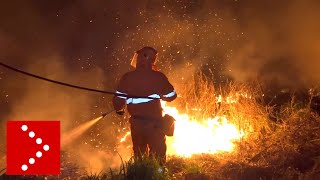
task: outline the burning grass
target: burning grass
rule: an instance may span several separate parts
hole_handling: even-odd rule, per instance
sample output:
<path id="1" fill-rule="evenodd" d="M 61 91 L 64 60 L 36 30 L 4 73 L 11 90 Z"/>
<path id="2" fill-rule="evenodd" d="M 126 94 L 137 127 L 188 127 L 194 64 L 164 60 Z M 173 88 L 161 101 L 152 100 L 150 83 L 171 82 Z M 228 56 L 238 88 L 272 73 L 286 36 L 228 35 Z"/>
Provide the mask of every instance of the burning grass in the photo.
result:
<path id="1" fill-rule="evenodd" d="M 181 178 L 189 173 L 187 166 L 195 164 L 199 173 L 208 175 L 212 178 L 219 179 L 248 179 L 297 178 L 306 179 L 315 178 L 320 176 L 320 165 L 319 167 L 320 147 L 320 117 L 315 113 L 311 111 L 310 104 L 302 104 L 292 97 L 292 101 L 282 105 L 280 107 L 276 122 L 269 120 L 274 108 L 262 105 L 263 99 L 263 93 L 256 87 L 252 87 L 239 84 L 230 84 L 222 90 L 216 91 L 213 86 L 201 75 L 197 80 L 197 82 L 190 83 L 182 93 L 180 101 L 184 101 L 185 106 L 181 107 L 186 113 L 191 114 L 198 119 L 206 119 L 210 117 L 222 116 L 226 118 L 229 124 L 234 125 L 242 135 L 240 139 L 234 139 L 234 148 L 224 151 L 219 151 L 209 154 L 207 153 L 193 156 L 189 158 L 182 158 L 178 156 L 171 157 L 167 165 L 172 170 L 172 174 Z M 210 137 L 202 140 L 211 141 Z"/>
<path id="2" fill-rule="evenodd" d="M 204 76 L 200 75 L 194 81 L 179 89 L 179 98 L 175 103 L 163 104 L 166 111 L 177 119 L 175 137 L 168 138 L 168 149 L 169 159 L 166 165 L 169 170 L 170 179 L 282 179 L 318 179 L 320 172 L 320 140 L 320 117 L 312 111 L 309 104 L 296 101 L 293 95 L 292 101 L 280 105 L 276 117 L 276 121 L 271 121 L 270 117 L 274 116 L 273 111 L 274 107 L 264 106 L 264 95 L 258 86 L 252 86 L 241 84 L 230 84 L 217 90 Z M 219 148 L 219 143 L 214 140 L 215 136 L 224 140 L 223 148 Z M 231 138 L 226 138 L 235 131 L 227 131 L 235 128 L 236 135 Z M 216 129 L 209 126 L 212 121 L 216 122 Z M 219 129 L 223 130 L 221 136 L 217 136 Z M 224 129 L 225 124 L 230 128 Z"/>
<path id="3" fill-rule="evenodd" d="M 168 106 L 163 104 L 164 111 L 176 118 L 175 137 L 168 137 L 168 154 L 188 157 L 194 154 L 199 154 L 203 153 L 212 154 L 222 151 L 231 152 L 235 149 L 235 143 L 258 135 L 262 131 L 269 131 L 270 123 L 268 119 L 268 109 L 259 104 L 256 99 L 259 95 L 256 89 L 250 89 L 243 85 L 238 85 L 230 84 L 222 90 L 216 90 L 203 75 L 201 75 L 192 82 L 178 91 L 180 95 L 177 102 Z"/>
<path id="4" fill-rule="evenodd" d="M 217 89 L 203 75 L 199 75 L 193 81 L 178 89 L 179 97 L 175 103 L 163 104 L 165 111 L 177 118 L 175 136 L 167 139 L 169 157 L 166 165 L 168 172 L 164 175 L 158 173 L 159 164 L 153 159 L 146 158 L 126 161 L 121 166 L 118 170 L 107 170 L 100 173 L 89 173 L 85 176 L 81 176 L 74 173 L 68 176 L 76 176 L 85 179 L 147 179 L 184 179 L 302 179 L 320 179 L 320 117 L 310 109 L 310 104 L 298 102 L 293 96 L 291 101 L 280 105 L 276 115 L 273 114 L 273 108 L 263 104 L 263 94 L 257 86 L 230 83 L 225 87 Z M 128 132 L 120 140 L 120 144 L 130 140 Z M 269 119 L 274 116 L 276 120 Z M 68 172 L 64 172 L 66 177 Z"/>

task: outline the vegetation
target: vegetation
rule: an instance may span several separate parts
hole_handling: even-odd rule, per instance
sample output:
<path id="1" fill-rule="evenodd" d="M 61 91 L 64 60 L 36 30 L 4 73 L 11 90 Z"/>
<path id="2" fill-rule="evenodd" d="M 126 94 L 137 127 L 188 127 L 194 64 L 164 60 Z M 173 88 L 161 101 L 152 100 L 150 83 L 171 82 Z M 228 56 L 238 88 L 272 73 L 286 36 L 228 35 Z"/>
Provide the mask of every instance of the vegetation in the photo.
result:
<path id="1" fill-rule="evenodd" d="M 117 170 L 111 170 L 98 173 L 90 173 L 81 177 L 81 179 L 112 179 L 116 180 L 129 179 L 232 179 L 320 179 L 320 116 L 311 109 L 311 99 L 305 102 L 301 102 L 292 95 L 290 100 L 276 107 L 268 105 L 264 101 L 264 95 L 258 86 L 252 86 L 230 83 L 225 87 L 218 90 L 204 76 L 199 75 L 193 83 L 189 83 L 178 91 L 181 96 L 176 102 L 175 106 L 184 113 L 190 114 L 198 119 L 203 119 L 215 116 L 225 116 L 230 122 L 234 124 L 244 133 L 244 137 L 238 142 L 235 150 L 231 153 L 221 152 L 212 155 L 204 154 L 195 155 L 189 158 L 175 157 L 169 157 L 166 166 L 169 171 L 159 172 L 160 166 L 156 159 L 147 157 L 139 158 L 133 158 L 126 162 L 122 162 L 121 167 Z M 195 111 L 192 109 L 201 109 L 201 111 Z"/>
<path id="2" fill-rule="evenodd" d="M 290 100 L 283 103 L 277 106 L 271 106 L 266 103 L 261 88 L 257 86 L 230 83 L 225 87 L 218 90 L 204 76 L 200 75 L 193 82 L 188 84 L 178 91 L 181 96 L 175 105 L 184 113 L 191 114 L 197 119 L 204 119 L 215 116 L 226 116 L 228 121 L 236 125 L 241 131 L 245 132 L 245 136 L 237 143 L 236 150 L 231 153 L 221 152 L 213 155 L 203 154 L 193 156 L 190 158 L 174 157 L 170 157 L 166 165 L 168 172 L 168 179 L 320 179 L 320 118 L 318 114 L 311 109 L 311 99 L 303 102 L 299 101 L 292 93 Z M 135 163 L 131 161 L 131 166 L 127 166 L 127 172 L 136 172 L 131 170 L 131 168 L 136 169 L 144 168 L 150 170 L 155 169 L 150 160 L 144 159 L 144 163 Z M 193 111 L 193 109 L 201 109 L 201 111 Z M 142 165 L 148 164 L 149 169 Z"/>

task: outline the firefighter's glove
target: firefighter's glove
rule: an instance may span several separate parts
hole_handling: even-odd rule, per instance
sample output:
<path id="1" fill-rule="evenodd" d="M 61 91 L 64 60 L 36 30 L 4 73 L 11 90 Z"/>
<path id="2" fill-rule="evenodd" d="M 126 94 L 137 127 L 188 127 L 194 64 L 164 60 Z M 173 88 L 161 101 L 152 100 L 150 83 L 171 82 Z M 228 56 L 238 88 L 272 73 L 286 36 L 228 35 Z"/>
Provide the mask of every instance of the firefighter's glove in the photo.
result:
<path id="1" fill-rule="evenodd" d="M 122 110 L 118 111 L 116 111 L 117 114 L 122 116 L 123 114 L 124 116 L 124 111 Z"/>

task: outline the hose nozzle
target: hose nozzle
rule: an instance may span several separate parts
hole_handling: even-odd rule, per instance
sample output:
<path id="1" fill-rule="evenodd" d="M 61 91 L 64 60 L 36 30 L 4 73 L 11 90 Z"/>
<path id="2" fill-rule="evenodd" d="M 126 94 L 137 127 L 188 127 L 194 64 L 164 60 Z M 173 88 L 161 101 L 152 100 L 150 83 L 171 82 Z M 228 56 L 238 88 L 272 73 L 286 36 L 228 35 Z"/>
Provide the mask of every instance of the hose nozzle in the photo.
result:
<path id="1" fill-rule="evenodd" d="M 101 113 L 102 118 L 106 117 L 108 115 L 114 111 L 115 110 L 111 110 L 111 111 L 103 113 L 102 115 Z"/>

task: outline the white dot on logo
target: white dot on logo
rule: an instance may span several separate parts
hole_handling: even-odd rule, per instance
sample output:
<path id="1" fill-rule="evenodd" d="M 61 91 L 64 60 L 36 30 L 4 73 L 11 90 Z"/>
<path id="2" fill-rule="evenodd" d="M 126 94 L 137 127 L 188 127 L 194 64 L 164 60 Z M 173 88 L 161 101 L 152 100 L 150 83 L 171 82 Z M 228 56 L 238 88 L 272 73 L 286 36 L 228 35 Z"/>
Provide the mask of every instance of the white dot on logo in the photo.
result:
<path id="1" fill-rule="evenodd" d="M 47 151 L 49 150 L 49 146 L 48 145 L 44 145 L 43 148 L 46 152 Z"/>
<path id="2" fill-rule="evenodd" d="M 35 159 L 34 158 L 30 158 L 29 161 L 30 164 L 34 164 L 35 163 Z"/>
<path id="3" fill-rule="evenodd" d="M 36 154 L 36 155 L 38 158 L 42 157 L 42 152 L 40 151 L 39 150 Z"/>
<path id="4" fill-rule="evenodd" d="M 24 164 L 24 165 L 21 166 L 21 168 L 24 172 L 25 171 L 28 169 L 28 166 Z"/>
<path id="5" fill-rule="evenodd" d="M 32 130 L 30 133 L 29 131 L 29 137 L 32 138 L 36 135 L 35 134 Z"/>
<path id="6" fill-rule="evenodd" d="M 42 139 L 41 138 L 37 138 L 36 141 L 37 144 L 41 144 L 42 143 Z"/>
<path id="7" fill-rule="evenodd" d="M 23 130 L 21 131 L 25 131 L 29 128 L 25 125 L 22 125 L 21 129 Z"/>

